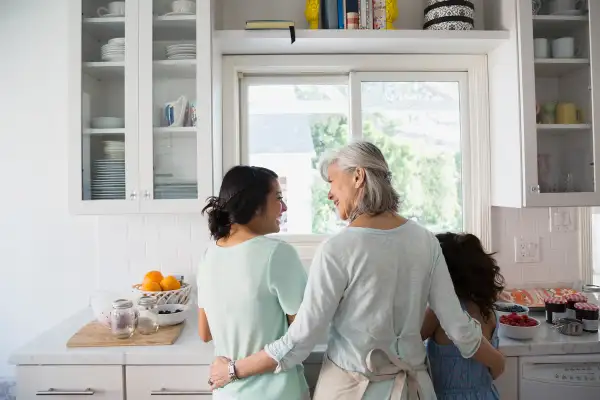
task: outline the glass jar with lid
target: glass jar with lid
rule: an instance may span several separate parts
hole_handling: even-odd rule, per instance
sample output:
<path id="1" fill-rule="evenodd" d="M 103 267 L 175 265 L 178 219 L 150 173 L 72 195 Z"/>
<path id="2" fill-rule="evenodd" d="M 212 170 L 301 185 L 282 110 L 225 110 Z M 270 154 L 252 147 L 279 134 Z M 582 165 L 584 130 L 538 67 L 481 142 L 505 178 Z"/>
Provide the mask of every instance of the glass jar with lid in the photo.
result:
<path id="1" fill-rule="evenodd" d="M 138 311 L 139 315 L 137 328 L 139 333 L 145 335 L 149 335 L 157 332 L 159 328 L 157 302 L 156 298 L 149 296 L 144 296 L 139 299 L 138 304 Z"/>
<path id="2" fill-rule="evenodd" d="M 137 321 L 137 311 L 134 307 L 132 301 L 124 299 L 118 299 L 113 302 L 113 310 L 111 313 L 111 330 L 114 336 L 120 339 L 126 339 L 131 337 L 136 329 Z"/>

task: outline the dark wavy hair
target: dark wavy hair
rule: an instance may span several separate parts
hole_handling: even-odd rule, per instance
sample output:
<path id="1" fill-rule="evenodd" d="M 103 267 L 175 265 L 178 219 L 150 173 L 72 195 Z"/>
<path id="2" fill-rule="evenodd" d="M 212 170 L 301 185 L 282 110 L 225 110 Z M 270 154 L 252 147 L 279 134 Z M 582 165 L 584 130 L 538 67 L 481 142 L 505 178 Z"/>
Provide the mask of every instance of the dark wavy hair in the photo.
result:
<path id="1" fill-rule="evenodd" d="M 235 166 L 226 173 L 223 179 L 218 196 L 212 196 L 207 199 L 207 203 L 202 211 L 202 215 L 207 214 L 210 233 L 214 240 L 229 237 L 232 223 L 245 225 L 264 208 L 268 195 L 273 189 L 273 183 L 278 179 L 278 175 L 271 170 L 262 167 L 246 166 Z"/>
<path id="2" fill-rule="evenodd" d="M 492 316 L 493 305 L 504 288 L 505 281 L 493 256 L 496 253 L 486 253 L 480 241 L 474 234 L 458 234 L 449 232 L 436 235 L 440 243 L 457 296 L 463 301 L 471 301 L 479 307 L 482 316 L 485 322 Z"/>

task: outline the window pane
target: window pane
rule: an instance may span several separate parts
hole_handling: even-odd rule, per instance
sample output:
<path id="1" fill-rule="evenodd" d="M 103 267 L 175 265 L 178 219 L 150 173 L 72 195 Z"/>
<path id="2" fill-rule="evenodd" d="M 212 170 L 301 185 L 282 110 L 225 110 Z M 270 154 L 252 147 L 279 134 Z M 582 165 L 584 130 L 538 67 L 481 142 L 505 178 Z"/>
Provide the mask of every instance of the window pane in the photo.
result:
<path id="1" fill-rule="evenodd" d="M 462 230 L 463 224 L 462 207 L 461 134 L 459 98 L 459 82 L 363 82 L 361 87 L 363 132 L 364 138 L 379 146 L 389 164 L 393 177 L 393 183 L 401 197 L 401 215 L 416 220 L 434 232 Z"/>
<path id="2" fill-rule="evenodd" d="M 343 224 L 336 216 L 332 203 L 327 200 L 328 185 L 322 179 L 318 170 L 318 162 L 323 153 L 348 143 L 348 85 L 328 84 L 279 84 L 275 85 L 259 84 L 250 84 L 247 91 L 248 122 L 248 164 L 273 169 L 279 176 L 284 198 L 288 206 L 288 212 L 282 218 L 281 233 L 298 234 L 318 234 L 335 232 Z"/>

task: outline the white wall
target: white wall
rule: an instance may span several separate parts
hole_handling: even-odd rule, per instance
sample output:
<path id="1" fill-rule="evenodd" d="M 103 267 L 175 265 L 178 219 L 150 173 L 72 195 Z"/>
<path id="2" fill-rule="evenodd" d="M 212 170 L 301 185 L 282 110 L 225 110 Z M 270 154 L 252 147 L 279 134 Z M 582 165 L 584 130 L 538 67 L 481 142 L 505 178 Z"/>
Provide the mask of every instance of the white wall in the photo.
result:
<path id="1" fill-rule="evenodd" d="M 0 55 L 0 184 L 0 269 L 0 377 L 12 375 L 14 370 L 5 363 L 9 353 L 40 333 L 88 304 L 89 295 L 96 289 L 126 289 L 140 278 L 147 269 L 160 267 L 166 272 L 181 272 L 189 277 L 206 244 L 206 227 L 200 215 L 154 216 L 77 217 L 69 214 L 67 207 L 67 112 L 80 112 L 68 109 L 67 93 L 67 28 L 64 23 L 69 0 L 0 0 Z M 547 210 L 495 210 L 493 215 L 495 249 L 509 283 L 516 285 L 532 282 L 554 282 L 557 278 L 578 278 L 577 233 L 550 234 L 543 230 L 547 225 Z M 542 262 L 538 265 L 514 264 L 512 237 L 522 232 L 538 232 L 542 238 Z"/>

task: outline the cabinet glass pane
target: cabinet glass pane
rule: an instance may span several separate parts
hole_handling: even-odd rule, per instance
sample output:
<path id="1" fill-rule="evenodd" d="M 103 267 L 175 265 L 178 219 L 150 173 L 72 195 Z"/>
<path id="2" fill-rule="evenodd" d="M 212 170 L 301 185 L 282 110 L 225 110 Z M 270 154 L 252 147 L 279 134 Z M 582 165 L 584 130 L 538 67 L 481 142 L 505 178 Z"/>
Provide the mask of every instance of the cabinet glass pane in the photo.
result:
<path id="1" fill-rule="evenodd" d="M 125 200 L 125 128 L 127 123 L 125 114 L 125 2 L 82 0 L 82 6 L 82 136 L 82 200 Z"/>
<path id="2" fill-rule="evenodd" d="M 401 197 L 400 213 L 406 217 L 416 220 L 434 232 L 453 231 L 461 231 L 463 226 L 462 197 L 461 115 L 460 104 L 460 87 L 458 82 L 411 82 L 363 82 L 361 90 L 362 106 L 363 137 L 377 145 L 383 152 L 392 173 L 392 182 Z"/>
<path id="3" fill-rule="evenodd" d="M 197 159 L 196 100 L 196 10 L 194 2 L 176 2 L 160 0 L 153 0 L 153 132 L 153 158 L 154 162 L 153 177 L 153 196 L 154 200 L 179 199 L 198 199 L 197 183 Z"/>
<path id="4" fill-rule="evenodd" d="M 533 16 L 533 26 L 535 55 L 537 144 L 538 152 L 538 183 L 541 193 L 594 192 L 595 188 L 591 96 L 589 21 L 585 10 L 574 15 L 564 12 L 552 10 L 559 4 L 548 5 L 540 10 L 540 15 Z"/>

